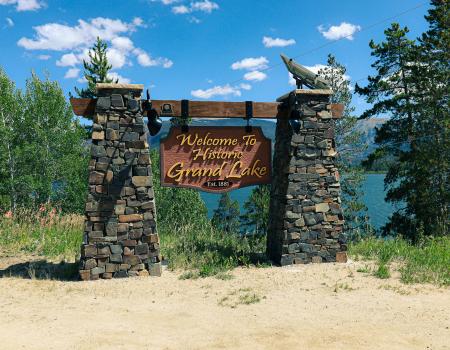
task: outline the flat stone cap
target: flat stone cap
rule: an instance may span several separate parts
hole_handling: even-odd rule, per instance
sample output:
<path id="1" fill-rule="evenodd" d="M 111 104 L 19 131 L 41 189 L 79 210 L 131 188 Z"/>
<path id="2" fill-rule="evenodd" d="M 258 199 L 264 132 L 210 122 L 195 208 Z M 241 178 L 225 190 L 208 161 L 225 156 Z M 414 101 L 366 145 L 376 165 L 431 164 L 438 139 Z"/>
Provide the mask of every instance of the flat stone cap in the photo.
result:
<path id="1" fill-rule="evenodd" d="M 144 84 L 128 84 L 116 83 L 118 84 L 112 83 L 97 83 L 96 85 L 96 89 L 97 91 L 106 89 L 109 90 L 116 90 L 137 91 L 141 92 L 144 88 Z"/>
<path id="2" fill-rule="evenodd" d="M 289 98 L 290 94 L 301 95 L 333 95 L 334 93 L 332 90 L 328 89 L 296 89 L 292 91 L 283 95 L 275 100 L 278 102 L 282 102 Z"/>

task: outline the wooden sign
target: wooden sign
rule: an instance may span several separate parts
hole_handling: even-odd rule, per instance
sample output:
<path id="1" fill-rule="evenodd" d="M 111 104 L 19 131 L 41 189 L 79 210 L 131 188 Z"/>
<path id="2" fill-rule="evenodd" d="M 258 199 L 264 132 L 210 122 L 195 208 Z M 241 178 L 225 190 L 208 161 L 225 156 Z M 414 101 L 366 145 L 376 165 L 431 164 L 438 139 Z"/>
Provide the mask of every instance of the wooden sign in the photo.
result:
<path id="1" fill-rule="evenodd" d="M 253 127 L 251 132 L 246 132 L 245 127 L 189 127 L 189 132 L 183 133 L 180 127 L 172 127 L 167 137 L 161 140 L 160 150 L 161 154 L 161 185 L 166 186 L 175 186 L 199 189 L 204 191 L 220 193 L 247 186 L 271 183 L 271 140 L 265 137 L 260 127 Z"/>

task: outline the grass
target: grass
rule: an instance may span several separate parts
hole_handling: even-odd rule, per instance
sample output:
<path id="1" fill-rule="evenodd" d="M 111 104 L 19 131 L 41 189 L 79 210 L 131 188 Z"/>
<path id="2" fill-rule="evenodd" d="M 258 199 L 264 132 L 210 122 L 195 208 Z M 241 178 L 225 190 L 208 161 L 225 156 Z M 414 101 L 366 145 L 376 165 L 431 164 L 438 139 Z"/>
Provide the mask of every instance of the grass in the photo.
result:
<path id="1" fill-rule="evenodd" d="M 179 279 L 192 279 L 214 275 L 219 279 L 226 280 L 233 277 L 225 272 L 238 266 L 270 266 L 265 254 L 265 237 L 241 237 L 237 235 L 224 233 L 215 229 L 206 219 L 181 227 L 172 227 L 168 225 L 159 225 L 162 255 L 169 261 L 169 268 L 186 270 Z M 372 271 L 367 265 L 357 270 L 358 272 L 371 273 L 379 278 L 390 278 L 392 268 L 398 268 L 403 283 L 429 283 L 446 286 L 450 285 L 450 237 L 434 238 L 425 239 L 420 245 L 412 245 L 401 239 L 383 240 L 372 237 L 349 245 L 349 253 L 351 258 L 376 261 L 377 265 Z M 78 256 L 82 237 L 84 217 L 77 215 L 63 215 L 50 208 L 45 208 L 36 212 L 25 210 L 18 211 L 14 216 L 0 216 L 0 250 L 3 254 L 16 255 L 21 253 L 56 258 L 65 258 L 72 261 Z M 30 278 L 35 276 L 34 267 L 30 266 Z"/>
<path id="2" fill-rule="evenodd" d="M 438 238 L 431 238 L 425 239 L 420 245 L 413 245 L 402 239 L 396 239 L 386 240 L 371 238 L 349 245 L 349 253 L 354 259 L 373 260 L 377 261 L 377 266 L 373 273 L 376 276 L 380 278 L 389 278 L 393 263 L 397 266 L 401 276 L 401 281 L 405 283 L 431 283 L 437 285 L 447 286 L 450 285 L 450 237 L 442 237 Z"/>
<path id="3" fill-rule="evenodd" d="M 177 269 L 190 270 L 179 277 L 182 279 L 204 277 L 216 275 L 217 278 L 225 280 L 233 277 L 224 273 L 238 266 L 248 266 L 253 264 L 261 266 L 268 263 L 265 254 L 265 237 L 242 237 L 234 234 L 226 233 L 216 230 L 208 221 L 201 223 L 197 223 L 179 228 L 159 227 L 161 242 L 161 251 L 164 258 L 168 260 L 170 269 Z"/>
<path id="4" fill-rule="evenodd" d="M 363 266 L 365 267 L 361 267 L 357 269 L 357 272 L 364 273 L 370 273 L 371 271 L 369 266 L 367 265 Z"/>
<path id="5" fill-rule="evenodd" d="M 250 288 L 241 288 L 239 289 L 228 292 L 225 296 L 218 300 L 218 305 L 225 307 L 235 308 L 239 305 L 248 305 L 258 303 L 262 300 L 266 298 L 265 296 L 261 297 Z"/>
<path id="6" fill-rule="evenodd" d="M 265 257 L 265 237 L 243 237 L 233 234 L 226 234 L 215 229 L 208 220 L 205 219 L 179 228 L 168 225 L 160 225 L 161 249 L 162 254 L 169 262 L 169 268 L 187 270 L 178 278 L 183 279 L 191 279 L 216 275 L 217 279 L 227 280 L 233 278 L 226 271 L 238 266 L 247 266 L 254 264 L 267 267 L 268 263 Z M 78 257 L 82 238 L 84 216 L 75 215 L 63 215 L 51 208 L 44 208 L 38 211 L 24 210 L 17 211 L 14 215 L 0 215 L 0 250 L 3 254 L 14 255 L 25 254 L 72 260 Z"/>
<path id="7" fill-rule="evenodd" d="M 83 225 L 84 218 L 82 216 L 73 214 L 69 215 L 63 215 L 53 209 L 43 208 L 38 211 L 34 211 L 23 209 L 18 211 L 10 217 L 6 215 L 0 216 L 0 249 L 4 254 L 13 255 L 20 253 L 30 254 L 44 256 L 54 258 L 58 257 L 73 260 L 78 256 L 82 239 Z"/>

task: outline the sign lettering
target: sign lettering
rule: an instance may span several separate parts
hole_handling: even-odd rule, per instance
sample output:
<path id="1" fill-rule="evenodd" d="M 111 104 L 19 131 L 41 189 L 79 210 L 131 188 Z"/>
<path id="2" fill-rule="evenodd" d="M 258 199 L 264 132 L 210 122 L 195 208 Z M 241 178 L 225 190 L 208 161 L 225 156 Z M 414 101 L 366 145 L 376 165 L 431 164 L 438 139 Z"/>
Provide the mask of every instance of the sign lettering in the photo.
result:
<path id="1" fill-rule="evenodd" d="M 271 140 L 264 137 L 261 128 L 253 127 L 251 132 L 247 133 L 243 127 L 189 127 L 189 132 L 183 133 L 180 127 L 172 127 L 167 137 L 161 140 L 161 185 L 166 186 L 175 186 L 193 188 L 211 192 L 224 192 L 246 186 L 270 183 L 271 169 Z"/>

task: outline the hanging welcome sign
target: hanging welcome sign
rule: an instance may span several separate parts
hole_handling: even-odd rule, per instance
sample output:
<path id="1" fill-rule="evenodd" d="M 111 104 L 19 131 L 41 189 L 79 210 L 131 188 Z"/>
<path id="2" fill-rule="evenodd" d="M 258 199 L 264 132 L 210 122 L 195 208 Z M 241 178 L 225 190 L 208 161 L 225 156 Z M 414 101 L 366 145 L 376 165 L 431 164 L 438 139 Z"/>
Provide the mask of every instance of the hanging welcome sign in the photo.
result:
<path id="1" fill-rule="evenodd" d="M 250 130 L 240 127 L 191 127 L 184 133 L 180 127 L 172 127 L 167 137 L 161 140 L 161 185 L 166 186 L 174 186 L 194 188 L 210 192 L 224 192 L 246 186 L 271 183 L 271 141 L 264 136 L 260 127 L 254 127 Z"/>

